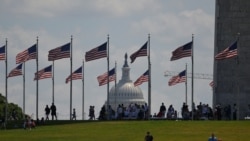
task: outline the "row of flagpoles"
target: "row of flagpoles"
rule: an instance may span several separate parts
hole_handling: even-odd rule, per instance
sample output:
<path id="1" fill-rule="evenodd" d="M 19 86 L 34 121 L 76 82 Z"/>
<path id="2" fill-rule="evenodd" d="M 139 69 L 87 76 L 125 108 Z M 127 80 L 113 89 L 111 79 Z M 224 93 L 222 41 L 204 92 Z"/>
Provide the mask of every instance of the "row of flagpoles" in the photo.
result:
<path id="1" fill-rule="evenodd" d="M 193 96 L 193 88 L 194 90 L 193 82 L 194 76 L 193 67 L 194 69 L 193 62 L 194 58 L 193 49 L 194 49 L 193 44 L 194 44 L 193 35 L 192 37 L 192 41 L 178 48 L 172 52 L 172 56 L 170 60 L 170 61 L 174 61 L 185 57 L 191 57 L 192 68 L 191 87 L 191 92 L 192 116 L 192 120 L 193 118 L 194 113 Z M 237 45 L 239 38 L 237 40 L 233 42 L 230 46 L 225 49 L 217 54 L 215 57 L 215 60 L 222 60 L 230 58 L 232 58 L 238 55 L 237 46 Z M 186 90 L 185 95 L 186 93 L 186 104 L 187 102 L 187 67 L 186 65 L 186 69 L 180 72 L 178 75 L 174 76 L 169 80 L 168 85 L 171 86 L 175 85 L 179 83 L 185 82 Z M 208 84 L 213 88 L 214 86 L 214 81 L 213 81 Z"/>
<path id="2" fill-rule="evenodd" d="M 193 48 L 193 34 L 192 37 L 192 41 L 184 45 L 179 47 L 175 50 L 172 52 L 172 56 L 170 60 L 170 61 L 174 61 L 185 57 L 189 57 L 191 56 L 192 71 L 191 84 L 191 103 L 193 103 L 193 78 L 194 80 L 193 71 L 194 66 L 193 59 L 194 61 Z M 186 101 L 187 103 L 187 81 L 186 77 L 187 71 L 187 66 L 186 69 L 180 73 L 179 74 L 178 76 L 174 76 L 170 79 L 168 85 L 169 83 L 169 87 L 170 86 L 174 85 L 178 83 L 185 82 L 186 84 Z M 193 106 L 192 108 L 192 120 L 193 118 Z"/>
<path id="3" fill-rule="evenodd" d="M 7 87 L 7 78 L 19 75 L 23 75 L 23 111 L 25 114 L 25 62 L 32 59 L 36 59 L 36 71 L 34 80 L 36 80 L 36 115 L 38 118 L 38 80 L 48 78 L 52 78 L 52 102 L 54 102 L 54 69 L 52 69 L 54 66 L 54 61 L 65 58 L 70 58 L 70 75 L 66 79 L 66 83 L 70 82 L 70 120 L 72 113 L 72 80 L 82 79 L 83 83 L 83 102 L 82 109 L 83 107 L 82 115 L 84 112 L 84 79 L 83 74 L 84 70 L 84 60 L 81 67 L 79 67 L 76 71 L 72 72 L 72 37 L 69 43 L 53 49 L 49 51 L 48 58 L 49 61 L 52 61 L 53 64 L 38 71 L 38 37 L 36 44 L 27 49 L 22 52 L 18 53 L 16 57 L 16 64 L 20 64 L 17 67 L 10 71 L 10 72 L 7 76 L 7 38 L 5 45 L 0 48 L 0 60 L 5 60 L 6 68 L 6 78 L 5 82 L 6 88 L 5 92 L 6 94 L 6 105 L 8 101 L 7 99 L 8 95 Z M 107 72 L 97 77 L 100 86 L 106 84 L 107 84 L 107 103 L 109 106 L 109 82 L 116 80 L 116 68 L 109 70 L 109 35 L 107 41 L 101 45 L 86 52 L 85 57 L 86 62 L 102 58 L 107 58 Z M 151 73 L 150 50 L 150 35 L 148 35 L 148 40 L 140 49 L 133 53 L 130 57 L 132 64 L 137 57 L 144 56 L 148 56 L 148 70 L 135 81 L 134 85 L 137 86 L 143 83 L 148 81 L 148 96 L 149 116 L 151 113 Z M 192 41 L 178 48 L 172 52 L 172 56 L 170 60 L 173 61 L 186 57 L 191 57 L 192 67 L 192 104 L 193 102 L 193 35 L 192 37 Z M 215 58 L 217 60 L 222 60 L 227 58 L 231 58 L 237 55 L 237 40 L 234 43 L 221 52 L 216 55 Z M 186 80 L 187 69 L 186 69 L 180 73 L 176 76 L 174 76 L 168 81 L 169 86 L 175 85 L 175 84 L 188 81 Z M 211 81 L 211 85 L 215 85 Z M 22 74 L 22 68 L 24 73 Z M 6 108 L 7 113 L 7 105 Z"/>
<path id="4" fill-rule="evenodd" d="M 66 83 L 70 82 L 70 120 L 72 113 L 72 80 L 82 79 L 83 83 L 83 98 L 82 113 L 82 117 L 84 117 L 84 78 L 83 74 L 84 70 L 84 60 L 82 66 L 72 73 L 72 36 L 70 42 L 66 44 L 53 49 L 49 51 L 48 56 L 48 61 L 52 61 L 52 65 L 46 67 L 38 71 L 38 36 L 37 38 L 37 42 L 33 45 L 27 49 L 22 52 L 18 53 L 16 57 L 16 61 L 17 67 L 11 70 L 9 74 L 7 72 L 7 38 L 5 44 L 0 49 L 0 60 L 5 60 L 6 68 L 5 90 L 6 96 L 6 110 L 5 117 L 7 122 L 7 118 L 8 88 L 8 78 L 16 76 L 23 75 L 23 112 L 25 115 L 25 62 L 29 60 L 36 59 L 36 71 L 35 75 L 34 80 L 36 80 L 36 116 L 38 119 L 38 80 L 49 78 L 52 78 L 52 103 L 54 103 L 54 68 L 53 70 L 54 65 L 54 61 L 65 58 L 70 58 L 70 75 L 66 79 Z M 97 47 L 86 52 L 85 57 L 86 62 L 102 58 L 107 58 L 107 72 L 109 73 L 105 73 L 97 77 L 98 83 L 99 81 L 99 86 L 107 84 L 107 105 L 109 105 L 109 82 L 113 81 L 116 75 L 116 69 L 109 70 L 109 35 L 107 39 L 108 41 Z M 147 71 L 135 81 L 134 85 L 137 86 L 145 82 L 149 81 L 149 87 L 148 91 L 149 99 L 148 98 L 149 107 L 151 106 L 150 89 L 151 85 L 150 82 L 150 56 L 149 46 L 150 34 L 148 40 L 141 48 L 130 56 L 131 60 L 131 63 L 133 63 L 137 57 L 144 56 L 148 56 L 148 61 L 149 66 Z"/>
<path id="5" fill-rule="evenodd" d="M 224 50 L 217 54 L 215 57 L 216 60 L 221 60 L 229 58 L 233 58 L 233 57 L 237 56 L 237 41 L 234 42 L 228 47 Z M 174 76 L 169 80 L 168 85 L 171 86 L 175 85 L 179 83 L 186 82 L 187 69 L 184 70 L 178 74 L 179 75 Z M 186 52 L 185 49 L 186 51 L 185 46 L 187 45 L 184 45 L 184 49 L 182 45 L 181 49 L 182 51 L 178 54 L 182 54 L 181 52 Z M 208 84 L 212 87 L 214 86 L 214 82 L 212 81 Z M 190 57 L 188 56 L 187 56 L 185 57 Z"/>

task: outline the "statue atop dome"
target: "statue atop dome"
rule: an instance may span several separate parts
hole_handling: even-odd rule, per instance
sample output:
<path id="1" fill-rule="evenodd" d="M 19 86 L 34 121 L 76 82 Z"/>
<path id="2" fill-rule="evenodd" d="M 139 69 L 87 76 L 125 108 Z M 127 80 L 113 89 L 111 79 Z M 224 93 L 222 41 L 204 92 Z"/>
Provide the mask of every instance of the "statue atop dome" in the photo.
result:
<path id="1" fill-rule="evenodd" d="M 129 67 L 127 61 L 127 52 L 125 55 L 125 59 L 123 67 Z"/>
<path id="2" fill-rule="evenodd" d="M 128 65 L 127 58 L 127 52 L 124 57 L 125 58 L 124 63 L 122 70 L 122 79 L 119 81 L 123 81 L 124 83 L 127 82 L 132 82 L 130 79 L 130 69 Z"/>

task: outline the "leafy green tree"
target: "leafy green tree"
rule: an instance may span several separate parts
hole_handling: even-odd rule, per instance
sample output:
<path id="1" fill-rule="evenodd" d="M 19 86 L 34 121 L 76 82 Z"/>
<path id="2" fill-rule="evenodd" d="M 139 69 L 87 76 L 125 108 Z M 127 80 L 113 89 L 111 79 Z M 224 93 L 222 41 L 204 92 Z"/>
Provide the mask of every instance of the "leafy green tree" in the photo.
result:
<path id="1" fill-rule="evenodd" d="M 17 120 L 18 120 L 22 119 L 23 115 L 22 113 L 22 109 L 16 104 L 12 103 L 8 103 L 7 106 L 8 106 L 7 109 L 7 116 L 8 120 L 14 120 L 14 119 L 14 115 L 16 119 Z M 0 117 L 5 117 L 5 102 L 6 98 L 1 94 L 0 95 Z M 14 110 L 15 111 L 15 115 L 14 114 Z"/>

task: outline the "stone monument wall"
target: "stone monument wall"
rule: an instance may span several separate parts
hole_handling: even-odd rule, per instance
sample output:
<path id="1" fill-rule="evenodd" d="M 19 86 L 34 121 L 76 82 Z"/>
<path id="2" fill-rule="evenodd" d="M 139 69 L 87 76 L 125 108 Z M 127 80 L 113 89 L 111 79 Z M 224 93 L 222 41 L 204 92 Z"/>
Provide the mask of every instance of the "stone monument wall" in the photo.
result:
<path id="1" fill-rule="evenodd" d="M 237 115 L 237 119 L 243 119 L 247 115 L 248 109 L 248 104 L 250 104 L 250 0 L 216 0 L 215 25 L 215 32 L 214 55 L 220 52 L 226 48 L 231 44 L 238 39 L 238 57 L 224 60 L 214 61 L 214 86 L 215 84 L 213 95 L 213 104 L 214 108 L 219 103 L 223 109 L 227 105 L 231 105 L 232 111 L 233 113 L 233 106 L 235 103 L 238 111 Z"/>

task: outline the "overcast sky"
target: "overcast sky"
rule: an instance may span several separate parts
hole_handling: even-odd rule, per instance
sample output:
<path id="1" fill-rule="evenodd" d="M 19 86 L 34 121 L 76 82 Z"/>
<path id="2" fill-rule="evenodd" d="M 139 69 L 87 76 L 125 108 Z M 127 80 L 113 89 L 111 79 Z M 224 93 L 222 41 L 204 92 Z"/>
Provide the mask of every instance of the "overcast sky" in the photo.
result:
<path id="1" fill-rule="evenodd" d="M 5 45 L 5 39 L 8 38 L 8 73 L 17 66 L 15 62 L 16 55 L 36 43 L 37 35 L 39 38 L 39 70 L 52 64 L 48 59 L 48 51 L 69 42 L 72 34 L 73 38 L 73 71 L 80 67 L 84 58 L 85 52 L 107 41 L 107 36 L 109 33 L 110 53 L 110 68 L 115 67 L 115 60 L 117 63 L 117 82 L 121 77 L 121 69 L 124 62 L 124 53 L 130 55 L 139 49 L 148 39 L 148 34 L 150 34 L 150 40 L 152 71 L 152 90 L 151 94 L 152 114 L 157 113 L 162 102 L 168 107 L 171 103 L 177 111 L 180 112 L 182 104 L 185 100 L 185 83 L 178 84 L 174 86 L 168 86 L 169 77 L 164 76 L 165 70 L 180 72 L 184 70 L 187 62 L 189 72 L 191 72 L 191 58 L 189 57 L 174 61 L 169 61 L 173 50 L 182 45 L 192 40 L 192 34 L 194 34 L 194 73 L 213 74 L 214 40 L 214 26 L 215 0 L 105 0 L 44 0 L 40 1 L 36 0 L 1 0 L 0 11 L 0 46 Z M 96 116 L 98 116 L 101 107 L 107 99 L 107 89 L 106 85 L 99 87 L 96 77 L 107 71 L 107 59 L 101 59 L 85 63 L 85 109 L 87 119 L 89 105 L 94 105 Z M 70 108 L 70 84 L 65 84 L 65 79 L 70 73 L 70 58 L 55 61 L 55 102 L 57 109 L 59 119 L 68 119 Z M 36 64 L 35 60 L 30 60 L 25 63 L 26 85 L 26 113 L 35 117 L 36 113 L 36 82 L 33 81 L 36 70 Z M 194 79 L 194 101 L 197 105 L 200 102 L 211 105 L 212 103 L 212 90 L 209 84 L 212 80 L 200 79 Z M 8 78 L 8 100 L 23 107 L 23 76 Z M 47 104 L 51 106 L 52 98 L 52 79 L 39 80 L 39 117 L 44 116 L 44 109 Z M 73 108 L 76 108 L 78 119 L 82 119 L 82 85 L 81 80 L 73 80 Z M 132 65 L 129 62 L 131 78 L 134 81 L 147 70 L 147 57 L 141 57 L 136 59 Z M 3 60 L 0 63 L 0 93 L 5 94 L 5 64 Z M 147 102 L 148 96 L 147 83 L 143 83 L 140 87 L 144 94 L 144 98 Z M 188 104 L 191 105 L 191 78 L 188 81 Z M 110 82 L 110 89 L 114 84 L 114 82 Z"/>

